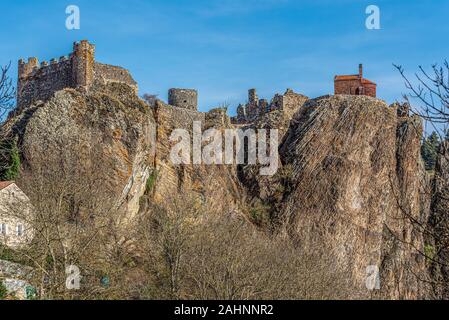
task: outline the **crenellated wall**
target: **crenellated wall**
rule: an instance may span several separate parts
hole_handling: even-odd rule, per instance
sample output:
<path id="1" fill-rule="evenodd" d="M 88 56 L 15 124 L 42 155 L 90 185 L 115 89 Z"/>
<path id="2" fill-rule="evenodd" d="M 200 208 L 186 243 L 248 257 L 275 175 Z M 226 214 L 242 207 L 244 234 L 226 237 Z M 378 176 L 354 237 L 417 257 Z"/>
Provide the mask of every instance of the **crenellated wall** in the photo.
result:
<path id="1" fill-rule="evenodd" d="M 36 57 L 29 58 L 27 62 L 21 59 L 18 64 L 17 105 L 19 110 L 35 102 L 40 100 L 45 102 L 52 97 L 55 92 L 67 88 L 77 88 L 82 87 L 88 90 L 97 83 L 119 82 L 129 84 L 137 93 L 138 87 L 128 70 L 118 67 L 95 62 L 95 46 L 86 40 L 73 43 L 73 52 L 68 56 L 62 56 L 59 60 L 53 59 L 49 63 L 45 61 L 40 63 Z"/>
<path id="2" fill-rule="evenodd" d="M 57 91 L 65 88 L 74 86 L 72 75 L 72 63 L 71 58 L 61 57 L 59 61 L 53 60 L 50 64 L 45 61 L 39 64 L 37 58 L 30 58 L 26 64 L 23 60 L 19 60 L 19 66 L 17 92 L 17 105 L 19 109 L 29 105 L 38 100 L 46 101 Z"/>

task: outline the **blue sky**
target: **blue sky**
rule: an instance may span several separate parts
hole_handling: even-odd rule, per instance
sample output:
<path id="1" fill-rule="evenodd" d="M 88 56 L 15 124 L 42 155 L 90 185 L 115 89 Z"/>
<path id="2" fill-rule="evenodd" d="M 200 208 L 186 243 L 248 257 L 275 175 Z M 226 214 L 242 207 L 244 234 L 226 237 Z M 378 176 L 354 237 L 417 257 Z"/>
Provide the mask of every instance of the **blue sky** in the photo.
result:
<path id="1" fill-rule="evenodd" d="M 287 87 L 311 97 L 333 93 L 333 75 L 357 73 L 358 63 L 363 63 L 366 77 L 378 83 L 378 96 L 388 102 L 398 100 L 405 91 L 402 80 L 391 63 L 402 64 L 410 74 L 417 70 L 418 65 L 428 66 L 448 58 L 449 44 L 447 40 L 449 33 L 449 0 L 374 0 L 370 1 L 358 0 L 193 0 L 157 1 L 131 0 L 88 1 L 84 0 L 58 1 L 27 0 L 3 1 L 3 16 L 0 22 L 0 34 L 2 41 L 0 56 L 1 65 L 13 60 L 15 78 L 17 59 L 35 55 L 42 61 L 70 53 L 73 41 L 87 38 L 97 45 L 96 56 L 98 61 L 128 68 L 139 84 L 140 93 L 155 93 L 165 100 L 170 87 L 195 88 L 199 90 L 200 110 L 204 111 L 226 102 L 231 104 L 230 114 L 234 114 L 237 103 L 246 101 L 248 88 L 256 87 L 260 97 L 270 99 L 277 92 L 284 92 Z M 69 31 L 65 28 L 66 7 L 72 4 L 79 6 L 81 13 L 81 29 Z M 366 7 L 372 3 L 380 8 L 381 30 L 365 29 Z"/>

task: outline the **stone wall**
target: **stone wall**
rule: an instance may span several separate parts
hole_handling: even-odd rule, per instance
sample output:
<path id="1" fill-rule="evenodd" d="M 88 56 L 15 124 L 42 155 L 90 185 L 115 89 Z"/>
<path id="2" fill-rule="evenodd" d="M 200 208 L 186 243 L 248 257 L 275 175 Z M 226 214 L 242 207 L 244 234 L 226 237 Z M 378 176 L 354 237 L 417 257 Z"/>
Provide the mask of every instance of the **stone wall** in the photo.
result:
<path id="1" fill-rule="evenodd" d="M 198 108 L 198 94 L 196 90 L 190 89 L 183 89 L 173 88 L 169 90 L 168 97 L 168 104 L 178 107 L 196 111 Z"/>
<path id="2" fill-rule="evenodd" d="M 352 79 L 350 80 L 336 80 L 334 83 L 334 88 L 335 94 L 361 95 L 365 95 L 373 97 L 376 97 L 376 86 L 375 84 L 364 81 L 364 79 Z"/>
<path id="3" fill-rule="evenodd" d="M 169 140 L 170 134 L 176 129 L 185 129 L 192 133 L 193 121 L 200 121 L 203 127 L 205 120 L 205 113 L 168 105 L 158 100 L 154 109 L 155 120 L 158 125 L 157 130 L 157 137 L 158 143 L 156 152 L 161 159 L 166 159 L 169 155 L 172 145 L 176 144 L 175 142 L 171 143 Z"/>
<path id="4" fill-rule="evenodd" d="M 334 86 L 335 94 L 361 95 L 371 96 L 372 97 L 376 97 L 376 84 L 368 83 L 362 80 L 358 79 L 359 80 L 353 80 L 335 81 Z"/>
<path id="5" fill-rule="evenodd" d="M 137 92 L 138 88 L 137 84 L 127 70 L 119 67 L 103 64 L 95 62 L 95 46 L 84 40 L 73 45 L 73 52 L 67 57 L 61 57 L 59 60 L 53 59 L 49 63 L 44 61 L 40 65 L 37 58 L 33 57 L 28 59 L 26 63 L 21 59 L 18 64 L 17 105 L 19 110 L 40 100 L 44 102 L 48 101 L 57 91 L 67 88 L 72 88 L 83 87 L 88 89 L 96 83 L 105 84 L 111 82 L 117 82 L 124 83 L 130 86 Z"/>
<path id="6" fill-rule="evenodd" d="M 19 62 L 19 76 L 17 90 L 17 106 L 20 108 L 27 106 L 38 100 L 46 101 L 57 91 L 69 87 L 73 87 L 74 85 L 72 77 L 72 63 L 70 58 L 65 57 L 61 57 L 59 61 L 54 60 L 49 64 L 46 62 L 42 62 L 39 66 L 37 59 L 30 58 L 26 64 L 21 59 Z"/>
<path id="7" fill-rule="evenodd" d="M 232 126 L 231 123 L 229 116 L 227 114 L 227 110 L 224 108 L 216 108 L 209 110 L 205 115 L 205 129 L 211 128 L 215 128 L 219 129 L 224 128 L 229 128 Z"/>
<path id="8" fill-rule="evenodd" d="M 14 249 L 20 248 L 29 243 L 32 239 L 34 235 L 34 231 L 31 227 L 30 222 L 32 219 L 32 207 L 30 201 L 26 195 L 14 183 L 0 191 L 0 224 L 4 225 L 6 228 L 5 232 L 0 233 L 0 242 L 5 245 Z"/>
<path id="9" fill-rule="evenodd" d="M 237 124 L 247 124 L 256 122 L 267 113 L 279 110 L 286 113 L 291 116 L 293 115 L 292 110 L 296 111 L 298 105 L 302 105 L 308 98 L 306 96 L 295 93 L 292 89 L 287 89 L 283 95 L 277 94 L 274 96 L 270 103 L 265 99 L 258 99 L 255 89 L 250 89 L 248 93 L 248 98 L 249 102 L 245 105 L 240 104 L 237 109 L 237 116 L 231 119 L 232 123 Z"/>
<path id="10" fill-rule="evenodd" d="M 95 46 L 91 44 L 86 40 L 83 40 L 79 43 L 74 43 L 73 47 L 72 60 L 72 71 L 73 83 L 75 87 L 84 87 L 89 88 L 93 84 L 94 78 L 95 51 Z"/>
<path id="11" fill-rule="evenodd" d="M 95 75 L 95 82 L 99 82 L 105 84 L 112 82 L 118 82 L 127 84 L 132 87 L 137 94 L 138 89 L 138 85 L 136 81 L 132 77 L 129 71 L 121 67 L 104 64 L 96 62 L 94 67 Z"/>
<path id="12" fill-rule="evenodd" d="M 376 97 L 376 89 L 377 85 L 369 80 L 363 78 L 363 66 L 361 63 L 359 66 L 359 73 L 354 75 L 345 75 L 335 76 L 334 81 L 334 94 L 360 95 L 364 95 L 374 97 Z"/>

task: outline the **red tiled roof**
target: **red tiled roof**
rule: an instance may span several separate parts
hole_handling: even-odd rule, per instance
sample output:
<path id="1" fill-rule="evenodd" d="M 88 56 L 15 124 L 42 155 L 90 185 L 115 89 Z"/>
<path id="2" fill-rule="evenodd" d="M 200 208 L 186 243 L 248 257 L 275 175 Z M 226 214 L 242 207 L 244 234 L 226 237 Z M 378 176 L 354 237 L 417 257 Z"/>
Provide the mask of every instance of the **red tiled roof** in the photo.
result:
<path id="1" fill-rule="evenodd" d="M 359 79 L 359 75 L 338 75 L 334 77 L 336 81 L 343 80 L 357 80 Z"/>
<path id="2" fill-rule="evenodd" d="M 2 190 L 9 186 L 10 185 L 14 183 L 14 181 L 0 181 L 0 190 Z"/>
<path id="3" fill-rule="evenodd" d="M 359 79 L 359 75 L 339 75 L 335 76 L 335 81 L 344 81 L 353 80 L 357 80 Z M 367 79 L 363 78 L 361 80 L 362 84 L 371 84 L 375 85 L 375 83 Z"/>

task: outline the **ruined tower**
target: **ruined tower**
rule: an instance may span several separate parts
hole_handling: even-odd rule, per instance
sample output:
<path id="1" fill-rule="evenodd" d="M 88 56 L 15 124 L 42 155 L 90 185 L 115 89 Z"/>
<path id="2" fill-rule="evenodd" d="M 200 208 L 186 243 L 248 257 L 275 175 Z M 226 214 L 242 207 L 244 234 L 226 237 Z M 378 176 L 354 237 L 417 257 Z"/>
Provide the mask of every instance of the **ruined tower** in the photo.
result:
<path id="1" fill-rule="evenodd" d="M 95 47 L 92 43 L 91 45 L 87 40 L 83 40 L 78 43 L 74 42 L 73 49 L 72 59 L 73 59 L 72 73 L 73 82 L 75 87 L 83 87 L 88 88 L 92 85 L 94 78 L 95 54 Z"/>
<path id="2" fill-rule="evenodd" d="M 249 89 L 248 92 L 248 101 L 250 105 L 258 106 L 257 105 L 259 104 L 259 100 L 257 94 L 256 89 Z"/>
<path id="3" fill-rule="evenodd" d="M 173 88 L 169 90 L 168 97 L 168 104 L 177 107 L 197 111 L 198 107 L 198 94 L 196 90 L 190 89 L 183 89 Z"/>

